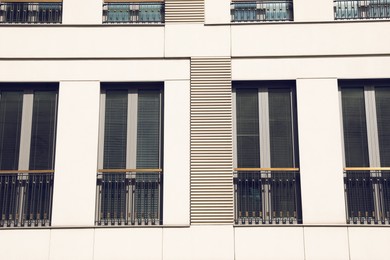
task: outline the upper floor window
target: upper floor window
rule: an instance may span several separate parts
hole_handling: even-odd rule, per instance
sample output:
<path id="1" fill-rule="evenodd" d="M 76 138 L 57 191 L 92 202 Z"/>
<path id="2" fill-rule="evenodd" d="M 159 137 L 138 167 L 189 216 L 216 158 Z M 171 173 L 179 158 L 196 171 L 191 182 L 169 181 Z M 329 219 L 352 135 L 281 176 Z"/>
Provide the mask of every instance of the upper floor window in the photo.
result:
<path id="1" fill-rule="evenodd" d="M 0 2 L 0 23 L 16 23 L 21 24 L 25 23 L 30 24 L 47 24 L 62 23 L 62 0 L 31 1 L 23 1 L 7 0 Z"/>
<path id="2" fill-rule="evenodd" d="M 366 81 L 364 82 L 342 82 L 340 91 L 341 95 L 343 126 L 345 173 L 344 178 L 347 213 L 347 223 L 384 223 L 389 222 L 390 218 L 390 82 L 370 82 Z"/>
<path id="3" fill-rule="evenodd" d="M 99 155 L 99 168 L 97 176 L 97 192 L 96 225 L 135 225 L 162 224 L 161 212 L 162 176 L 162 141 L 161 137 L 162 121 L 162 83 L 102 83 L 101 106 L 100 142 Z"/>
<path id="4" fill-rule="evenodd" d="M 334 0 L 334 12 L 336 20 L 351 19 L 381 19 L 390 18 L 390 0 Z"/>
<path id="5" fill-rule="evenodd" d="M 0 84 L 0 227 L 33 226 L 46 226 L 51 224 L 51 216 L 53 185 L 57 106 L 58 84 Z"/>
<path id="6" fill-rule="evenodd" d="M 298 155 L 296 121 L 295 90 L 292 82 L 234 82 L 233 98 L 235 107 L 234 112 L 234 150 L 235 176 L 234 180 L 235 186 L 235 220 L 237 224 L 258 224 L 301 223 L 300 193 Z"/>
<path id="7" fill-rule="evenodd" d="M 231 4 L 231 18 L 232 22 L 245 22 L 268 21 L 293 21 L 293 4 L 292 0 L 245 0 L 233 0 Z"/>
<path id="8" fill-rule="evenodd" d="M 103 7 L 103 23 L 164 23 L 165 7 L 163 0 L 148 0 L 146 1 L 142 0 L 134 1 L 130 0 L 126 1 L 114 0 L 105 0 Z"/>

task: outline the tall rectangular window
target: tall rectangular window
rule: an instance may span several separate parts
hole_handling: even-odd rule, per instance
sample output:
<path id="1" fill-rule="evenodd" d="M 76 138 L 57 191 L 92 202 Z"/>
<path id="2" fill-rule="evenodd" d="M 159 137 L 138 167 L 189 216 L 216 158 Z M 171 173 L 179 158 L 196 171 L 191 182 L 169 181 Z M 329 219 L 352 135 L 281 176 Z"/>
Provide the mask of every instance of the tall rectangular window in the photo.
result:
<path id="1" fill-rule="evenodd" d="M 235 82 L 233 92 L 235 110 L 234 122 L 235 172 L 235 220 L 237 224 L 294 223 L 301 223 L 299 172 L 296 123 L 294 82 Z"/>
<path id="2" fill-rule="evenodd" d="M 99 169 L 97 183 L 98 187 L 96 221 L 96 225 L 137 225 L 162 224 L 161 211 L 162 175 L 161 130 L 162 126 L 162 83 L 103 83 L 102 87 L 101 102 L 101 121 Z"/>
<path id="3" fill-rule="evenodd" d="M 390 163 L 389 143 L 390 131 L 390 83 L 381 81 L 342 81 L 340 91 L 342 109 L 345 168 L 344 180 L 348 223 L 375 223 L 375 224 L 388 222 L 390 218 L 390 187 L 389 183 Z"/>
<path id="4" fill-rule="evenodd" d="M 57 106 L 58 84 L 0 84 L 0 227 L 31 226 L 43 226 L 50 225 L 51 219 L 52 195 L 53 190 L 54 164 Z"/>

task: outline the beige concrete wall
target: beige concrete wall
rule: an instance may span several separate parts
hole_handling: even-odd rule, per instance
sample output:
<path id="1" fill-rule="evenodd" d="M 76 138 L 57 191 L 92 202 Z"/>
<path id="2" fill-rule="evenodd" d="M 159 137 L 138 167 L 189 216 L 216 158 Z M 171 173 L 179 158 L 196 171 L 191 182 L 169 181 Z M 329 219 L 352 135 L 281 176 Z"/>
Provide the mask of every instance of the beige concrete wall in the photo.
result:
<path id="1" fill-rule="evenodd" d="M 334 19 L 333 1 L 323 0 L 317 0 L 314 2 L 308 2 L 305 0 L 293 0 L 294 22 L 302 22 L 325 21 L 333 21 Z"/>
<path id="2" fill-rule="evenodd" d="M 114 81 L 118 82 L 129 81 L 154 81 L 177 80 L 190 80 L 190 63 L 189 59 L 131 59 L 129 60 L 35 60 L 20 60 L 8 61 L 0 60 L 0 77 L 1 81 L 27 82 L 34 81 L 38 82 L 47 81 L 89 81 L 93 80 L 98 81 Z"/>
<path id="3" fill-rule="evenodd" d="M 0 27 L 0 33 L 3 39 L 13 39 L 0 41 L 0 57 L 5 58 L 92 58 L 119 58 L 158 57 L 162 58 L 164 53 L 164 26 L 110 26 L 88 27 L 69 27 L 61 25 L 59 26 L 12 26 Z"/>
<path id="4" fill-rule="evenodd" d="M 383 78 L 390 78 L 390 56 L 385 56 L 373 56 L 367 57 L 363 56 L 351 57 L 307 57 L 277 58 L 273 59 L 267 58 L 237 58 L 232 60 L 232 80 L 278 80 L 306 78 L 321 78 L 354 79 Z"/>
<path id="5" fill-rule="evenodd" d="M 230 14 L 230 6 L 231 0 L 205 0 L 205 24 L 226 24 L 230 23 L 231 19 Z"/>
<path id="6" fill-rule="evenodd" d="M 102 10 L 103 0 L 63 0 L 63 17 L 62 24 L 102 24 Z"/>
<path id="7" fill-rule="evenodd" d="M 298 79 L 296 83 L 297 85 L 297 104 L 299 148 L 301 187 L 303 223 L 308 224 L 343 224 L 346 222 L 344 194 L 342 150 L 341 127 L 338 86 L 336 79 Z"/>
<path id="8" fill-rule="evenodd" d="M 269 57 L 278 56 L 296 56 L 300 57 L 314 55 L 353 55 L 382 54 L 390 52 L 390 38 L 383 35 L 383 32 L 387 31 L 390 24 L 390 21 L 378 22 L 380 23 L 370 22 L 366 23 L 358 22 L 342 23 L 338 22 L 330 23 L 310 23 L 296 24 L 292 23 L 286 24 L 281 23 L 261 24 L 254 24 L 245 26 L 239 25 L 232 25 L 231 30 L 232 46 L 232 57 L 253 56 Z M 362 35 L 370 35 L 370 37 L 365 37 Z"/>
<path id="9" fill-rule="evenodd" d="M 190 82 L 188 81 L 165 81 L 164 92 L 164 181 L 164 185 L 163 189 L 164 193 L 163 212 L 163 219 L 164 225 L 190 225 L 190 131 Z"/>
<path id="10" fill-rule="evenodd" d="M 98 149 L 100 82 L 96 81 L 69 81 L 60 83 L 58 113 L 55 170 L 52 221 L 52 226 L 94 226 L 97 163 Z"/>
<path id="11" fill-rule="evenodd" d="M 386 227 L 364 226 L 300 226 L 290 227 L 282 226 L 253 227 L 203 226 L 180 228 L 107 228 L 76 229 L 16 230 L 0 230 L 0 249 L 1 259 L 13 260 L 30 259 L 34 260 L 59 259 L 95 260 L 102 259 L 122 259 L 203 260 L 212 260 L 216 259 L 227 260 L 231 259 L 242 260 L 262 259 L 269 260 L 283 259 L 312 260 L 332 259 L 339 260 L 388 260 L 388 242 L 390 238 L 390 228 Z"/>

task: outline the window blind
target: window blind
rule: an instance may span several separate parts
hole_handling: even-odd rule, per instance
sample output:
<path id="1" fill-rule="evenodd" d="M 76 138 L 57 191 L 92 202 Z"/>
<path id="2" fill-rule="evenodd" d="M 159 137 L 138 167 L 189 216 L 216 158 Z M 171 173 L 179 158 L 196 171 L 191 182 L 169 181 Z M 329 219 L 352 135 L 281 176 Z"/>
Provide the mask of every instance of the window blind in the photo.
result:
<path id="1" fill-rule="evenodd" d="M 54 169 L 55 138 L 56 131 L 57 97 L 57 91 L 35 91 L 34 94 L 33 109 L 32 124 L 31 135 L 30 158 L 29 166 L 30 170 L 41 170 Z"/>
<path id="2" fill-rule="evenodd" d="M 382 167 L 390 167 L 390 87 L 376 87 L 375 90 L 376 105 L 376 109 L 378 129 L 378 133 L 380 154 L 380 161 Z"/>
<path id="3" fill-rule="evenodd" d="M 160 90 L 140 90 L 138 92 L 138 103 L 137 126 L 137 151 L 136 164 L 138 169 L 147 168 L 160 168 L 160 112 Z M 136 214 L 138 219 L 143 218 L 148 218 L 153 219 L 157 217 L 158 211 L 159 196 L 158 185 L 158 174 L 151 173 L 149 174 L 137 174 L 136 181 L 136 194 L 135 198 L 136 202 Z"/>
<path id="4" fill-rule="evenodd" d="M 128 90 L 107 90 L 106 93 L 105 127 L 104 134 L 104 152 L 103 169 L 126 169 L 126 157 L 127 135 L 127 122 Z"/>
<path id="5" fill-rule="evenodd" d="M 341 92 L 342 97 L 343 129 L 344 135 L 345 155 L 346 167 L 369 167 L 368 144 L 365 106 L 364 95 L 364 89 L 362 88 L 343 88 Z"/>
<path id="6" fill-rule="evenodd" d="M 291 105 L 291 89 L 269 89 L 268 98 L 269 96 L 269 113 L 270 145 L 271 167 L 277 168 L 278 167 L 287 167 L 285 168 L 295 167 L 294 158 L 293 133 L 293 127 Z"/>
<path id="7" fill-rule="evenodd" d="M 21 126 L 23 103 L 23 91 L 2 91 L 0 94 L 0 170 L 18 170 L 19 154 L 20 142 Z"/>
<path id="8" fill-rule="evenodd" d="M 237 139 L 237 166 L 240 168 L 259 168 L 260 166 L 259 122 L 258 92 L 258 89 L 236 89 L 236 97 Z"/>

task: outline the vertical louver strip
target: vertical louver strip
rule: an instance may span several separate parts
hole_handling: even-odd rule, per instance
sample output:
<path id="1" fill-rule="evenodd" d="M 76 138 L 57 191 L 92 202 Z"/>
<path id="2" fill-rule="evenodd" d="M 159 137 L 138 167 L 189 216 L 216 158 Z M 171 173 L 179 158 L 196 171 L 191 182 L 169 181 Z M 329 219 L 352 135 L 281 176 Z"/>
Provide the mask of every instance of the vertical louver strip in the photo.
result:
<path id="1" fill-rule="evenodd" d="M 191 224 L 233 224 L 233 176 L 232 119 L 231 58 L 209 58 L 192 58 L 191 61 Z"/>
<path id="2" fill-rule="evenodd" d="M 0 170 L 17 170 L 18 168 L 21 125 L 23 102 L 23 91 L 4 91 L 0 93 Z"/>
<path id="3" fill-rule="evenodd" d="M 165 23 L 181 23 L 185 22 L 190 23 L 204 23 L 204 0 L 165 0 Z"/>

